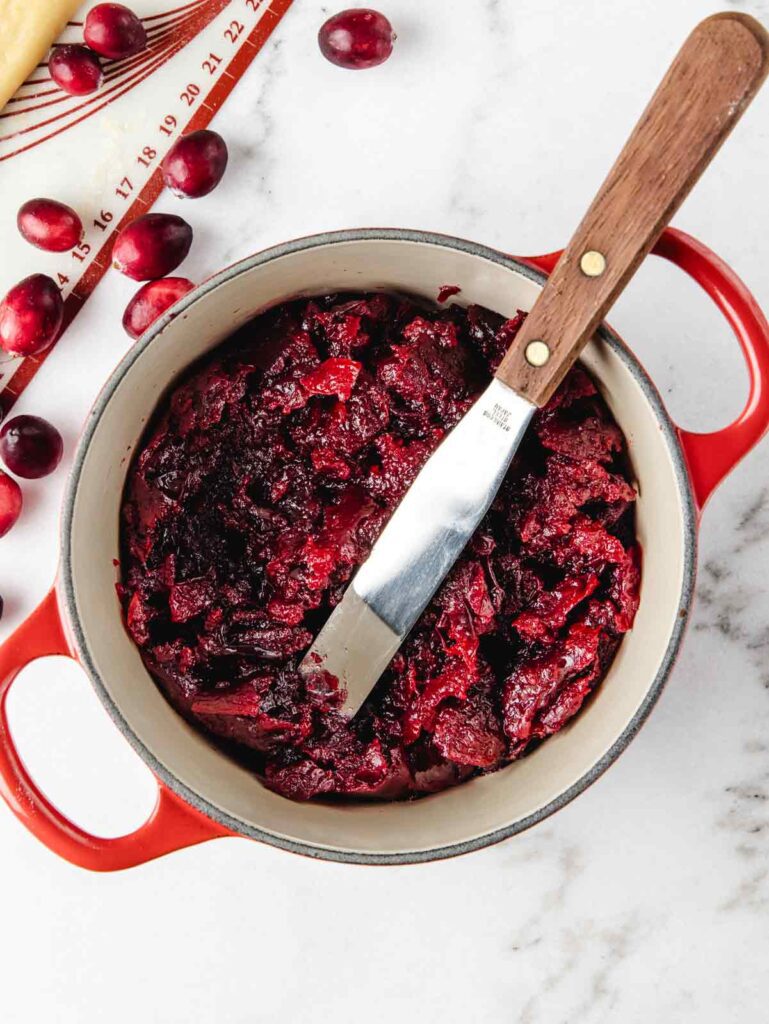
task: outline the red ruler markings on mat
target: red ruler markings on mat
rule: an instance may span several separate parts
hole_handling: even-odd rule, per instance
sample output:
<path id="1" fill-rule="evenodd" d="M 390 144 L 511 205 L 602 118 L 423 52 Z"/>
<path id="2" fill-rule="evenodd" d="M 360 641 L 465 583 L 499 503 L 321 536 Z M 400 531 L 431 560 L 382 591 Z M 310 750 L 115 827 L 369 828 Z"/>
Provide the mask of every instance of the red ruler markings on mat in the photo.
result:
<path id="1" fill-rule="evenodd" d="M 39 356 L 27 357 L 18 365 L 4 389 L 0 390 L 0 405 L 4 414 L 11 408 L 32 380 L 40 367 L 53 352 L 69 326 L 110 266 L 112 249 L 116 235 L 128 223 L 148 210 L 155 202 L 163 188 L 162 172 L 158 166 L 106 237 L 96 253 L 65 299 L 63 328 L 55 344 Z M 261 17 L 223 68 L 209 91 L 203 95 L 196 109 L 182 128 L 182 133 L 206 127 L 247 69 L 291 4 L 293 0 L 271 0 Z M 211 19 L 200 12 L 200 5 L 193 3 L 165 13 L 192 10 L 200 27 L 205 27 Z M 185 32 L 185 41 L 163 53 L 163 59 L 168 59 L 194 37 Z M 246 6 L 254 13 L 265 5 L 265 0 L 246 0 Z M 214 0 L 217 15 L 223 7 Z M 148 76 L 155 68 L 157 62 L 146 71 Z M 240 24 L 236 17 L 232 24 Z"/>

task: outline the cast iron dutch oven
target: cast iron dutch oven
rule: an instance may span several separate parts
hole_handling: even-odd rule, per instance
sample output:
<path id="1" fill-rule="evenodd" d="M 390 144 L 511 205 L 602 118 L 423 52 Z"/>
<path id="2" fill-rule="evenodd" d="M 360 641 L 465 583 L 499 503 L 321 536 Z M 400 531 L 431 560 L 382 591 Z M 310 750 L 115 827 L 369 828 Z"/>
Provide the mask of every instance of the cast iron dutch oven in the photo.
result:
<path id="1" fill-rule="evenodd" d="M 769 326 L 750 293 L 732 271 L 702 244 L 677 230 L 666 230 L 654 251 L 688 273 L 716 304 L 736 334 L 748 367 L 751 388 L 744 410 L 732 424 L 711 434 L 693 434 L 673 424 L 654 386 L 627 346 L 608 326 L 602 326 L 582 356 L 626 436 L 638 489 L 637 528 L 644 555 L 641 601 L 634 629 L 624 640 L 609 673 L 591 701 L 568 727 L 523 759 L 498 772 L 417 801 L 351 806 L 292 802 L 272 792 L 188 725 L 162 697 L 124 628 L 115 589 L 121 497 L 129 460 L 159 399 L 180 373 L 257 313 L 291 297 L 337 291 L 387 289 L 433 298 L 445 281 L 460 283 L 462 302 L 482 304 L 507 316 L 531 307 L 558 254 L 532 259 L 516 258 L 455 238 L 396 230 L 363 230 L 320 235 L 278 246 L 240 262 L 206 282 L 152 328 L 118 366 L 92 410 L 78 448 L 63 507 L 59 574 L 53 591 L 0 649 L 0 792 L 19 819 L 55 853 L 95 871 L 124 868 L 217 836 L 242 835 L 310 856 L 350 862 L 398 864 L 444 857 L 486 846 L 548 817 L 596 780 L 635 736 L 660 694 L 681 643 L 693 596 L 698 518 L 707 499 L 726 474 L 754 446 L 769 426 Z M 10 736 L 4 704 L 17 672 L 35 658 L 57 654 L 78 659 L 114 721 L 158 778 L 158 802 L 149 820 L 132 835 L 105 840 L 85 833 L 54 808 L 32 781 Z"/>

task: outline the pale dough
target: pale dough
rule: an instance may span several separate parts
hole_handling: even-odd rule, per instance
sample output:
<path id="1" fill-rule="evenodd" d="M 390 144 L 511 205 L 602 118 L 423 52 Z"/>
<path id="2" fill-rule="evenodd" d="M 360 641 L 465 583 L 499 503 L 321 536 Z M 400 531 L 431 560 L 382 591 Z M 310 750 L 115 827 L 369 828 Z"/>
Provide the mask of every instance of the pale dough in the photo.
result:
<path id="1" fill-rule="evenodd" d="M 82 0 L 0 0 L 0 109 L 4 107 L 8 100 L 46 55 L 51 45 L 57 38 L 69 19 L 81 5 Z"/>

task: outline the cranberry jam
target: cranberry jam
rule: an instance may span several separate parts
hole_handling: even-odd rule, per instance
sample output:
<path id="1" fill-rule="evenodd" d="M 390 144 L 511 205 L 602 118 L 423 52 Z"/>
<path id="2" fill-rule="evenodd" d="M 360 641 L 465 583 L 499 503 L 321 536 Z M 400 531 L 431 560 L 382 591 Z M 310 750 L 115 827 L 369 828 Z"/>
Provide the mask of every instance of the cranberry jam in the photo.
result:
<path id="1" fill-rule="evenodd" d="M 634 537 L 634 489 L 630 483 L 624 438 L 588 374 L 578 366 L 534 421 L 492 508 L 354 722 L 339 713 L 340 695 L 333 680 L 305 684 L 296 667 L 427 456 L 470 406 L 520 327 L 524 313 L 509 320 L 478 306 L 432 309 L 400 296 L 377 294 L 328 296 L 285 304 L 254 319 L 195 369 L 165 400 L 130 470 L 123 506 L 123 583 L 119 586 L 127 627 L 152 675 L 177 710 L 277 792 L 300 801 L 320 796 L 399 798 L 436 791 L 515 761 L 568 722 L 605 675 L 624 633 L 631 628 L 638 603 L 641 558 Z"/>

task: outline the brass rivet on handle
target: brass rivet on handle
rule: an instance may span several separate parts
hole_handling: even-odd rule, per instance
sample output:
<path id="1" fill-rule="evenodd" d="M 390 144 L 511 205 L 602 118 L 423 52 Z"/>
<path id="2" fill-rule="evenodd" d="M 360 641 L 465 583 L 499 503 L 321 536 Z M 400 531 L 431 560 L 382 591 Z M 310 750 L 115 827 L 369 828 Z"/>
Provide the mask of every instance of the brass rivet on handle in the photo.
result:
<path id="1" fill-rule="evenodd" d="M 600 277 L 604 272 L 606 268 L 606 261 L 605 257 L 601 252 L 593 250 L 588 250 L 582 256 L 580 262 L 580 267 L 583 273 L 589 277 Z"/>
<path id="2" fill-rule="evenodd" d="M 528 363 L 535 367 L 541 367 L 545 365 L 550 357 L 550 350 L 547 344 L 541 340 L 533 340 L 527 346 L 525 350 L 525 357 Z"/>

